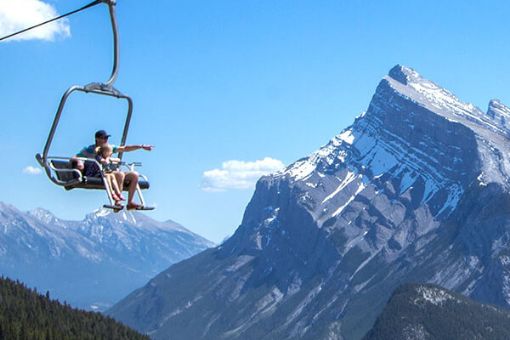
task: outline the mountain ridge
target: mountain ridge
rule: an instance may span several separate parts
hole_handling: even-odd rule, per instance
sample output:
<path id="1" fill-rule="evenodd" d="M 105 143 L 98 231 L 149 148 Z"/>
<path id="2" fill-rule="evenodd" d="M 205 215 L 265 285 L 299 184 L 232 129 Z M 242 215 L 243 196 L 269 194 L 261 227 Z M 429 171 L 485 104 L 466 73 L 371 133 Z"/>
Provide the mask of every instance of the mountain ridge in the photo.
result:
<path id="1" fill-rule="evenodd" d="M 55 296 L 81 308 L 103 310 L 130 291 L 144 284 L 153 276 L 170 265 L 215 245 L 173 221 L 159 222 L 137 212 L 123 212 L 115 214 L 103 209 L 99 209 L 87 215 L 80 221 L 71 221 L 60 219 L 47 210 L 40 208 L 27 212 L 22 212 L 13 206 L 0 202 L 0 271 L 5 275 L 23 280 L 30 286 L 49 291 Z"/>
<path id="2" fill-rule="evenodd" d="M 380 82 L 366 112 L 317 151 L 297 161 L 278 173 L 262 177 L 257 183 L 255 192 L 234 235 L 221 245 L 171 267 L 114 306 L 108 313 L 140 331 L 149 332 L 154 339 L 163 339 L 170 334 L 178 339 L 246 338 L 251 339 L 359 339 L 369 330 L 394 289 L 405 282 L 426 282 L 435 283 L 485 302 L 509 307 L 510 300 L 510 265 L 504 254 L 510 253 L 510 215 L 504 203 L 509 202 L 510 144 L 506 139 L 508 131 L 492 105 L 490 114 L 462 101 L 450 92 L 427 80 L 410 68 L 397 65 Z M 193 280 L 193 288 L 184 285 Z"/>

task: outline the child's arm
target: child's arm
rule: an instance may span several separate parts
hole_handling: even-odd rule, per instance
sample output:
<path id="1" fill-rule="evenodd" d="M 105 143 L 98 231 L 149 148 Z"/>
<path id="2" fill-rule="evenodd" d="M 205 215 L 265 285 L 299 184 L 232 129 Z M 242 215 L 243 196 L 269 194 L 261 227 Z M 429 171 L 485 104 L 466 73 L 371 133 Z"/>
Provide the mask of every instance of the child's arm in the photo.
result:
<path id="1" fill-rule="evenodd" d="M 104 158 L 100 155 L 97 155 L 96 158 L 97 161 L 102 164 L 105 165 L 109 163 L 108 158 Z"/>
<path id="2" fill-rule="evenodd" d="M 118 158 L 110 157 L 109 159 L 111 163 L 117 164 L 120 163 L 121 159 L 120 161 L 120 158 Z"/>

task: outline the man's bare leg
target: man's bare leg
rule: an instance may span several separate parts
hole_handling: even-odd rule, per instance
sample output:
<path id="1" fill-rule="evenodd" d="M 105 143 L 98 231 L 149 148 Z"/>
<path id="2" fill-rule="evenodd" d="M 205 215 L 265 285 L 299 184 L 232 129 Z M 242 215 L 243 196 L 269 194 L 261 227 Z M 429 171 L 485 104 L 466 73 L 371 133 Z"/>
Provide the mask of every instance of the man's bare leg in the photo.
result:
<path id="1" fill-rule="evenodd" d="M 128 194 L 128 205 L 133 205 L 134 203 L 133 201 L 136 190 L 138 184 L 139 174 L 136 172 L 129 172 L 127 173 L 126 174 L 126 180 L 129 181 Z"/>

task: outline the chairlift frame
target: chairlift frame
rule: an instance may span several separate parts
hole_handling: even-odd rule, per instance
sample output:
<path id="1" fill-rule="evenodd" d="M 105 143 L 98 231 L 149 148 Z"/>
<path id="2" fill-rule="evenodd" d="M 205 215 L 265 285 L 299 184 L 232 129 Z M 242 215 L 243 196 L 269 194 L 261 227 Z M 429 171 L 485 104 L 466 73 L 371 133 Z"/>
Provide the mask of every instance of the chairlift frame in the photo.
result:
<path id="1" fill-rule="evenodd" d="M 54 119 L 42 154 L 36 154 L 36 158 L 39 164 L 44 168 L 47 175 L 54 184 L 61 186 L 68 190 L 76 188 L 87 189 L 105 189 L 110 203 L 103 206 L 117 211 L 123 208 L 115 205 L 112 194 L 103 171 L 100 171 L 101 175 L 102 185 L 90 185 L 79 170 L 60 166 L 56 166 L 56 163 L 66 161 L 70 164 L 71 157 L 63 157 L 49 156 L 50 149 L 62 114 L 65 106 L 68 99 L 73 93 L 78 92 L 102 95 L 125 100 L 128 104 L 128 109 L 121 140 L 120 146 L 126 145 L 133 109 L 133 101 L 131 97 L 121 92 L 113 86 L 118 77 L 119 55 L 119 43 L 118 28 L 115 9 L 116 4 L 116 0 L 100 0 L 108 6 L 113 36 L 113 63 L 111 75 L 107 81 L 103 83 L 94 82 L 84 86 L 74 85 L 68 88 L 62 96 Z M 146 207 L 144 198 L 141 190 L 149 187 L 148 179 L 143 174 L 139 176 L 147 182 L 143 188 L 137 185 L 136 192 L 140 200 L 141 206 L 140 210 L 150 210 L 155 209 L 152 207 Z M 121 162 L 121 165 L 126 167 L 131 171 L 135 171 L 135 166 L 141 166 L 141 163 L 128 163 Z M 96 162 L 100 169 L 102 169 L 101 165 L 94 159 L 82 158 L 77 158 L 84 161 L 91 162 Z M 70 174 L 74 177 L 72 180 L 63 180 L 60 178 Z M 118 157 L 122 160 L 123 152 L 119 152 Z"/>

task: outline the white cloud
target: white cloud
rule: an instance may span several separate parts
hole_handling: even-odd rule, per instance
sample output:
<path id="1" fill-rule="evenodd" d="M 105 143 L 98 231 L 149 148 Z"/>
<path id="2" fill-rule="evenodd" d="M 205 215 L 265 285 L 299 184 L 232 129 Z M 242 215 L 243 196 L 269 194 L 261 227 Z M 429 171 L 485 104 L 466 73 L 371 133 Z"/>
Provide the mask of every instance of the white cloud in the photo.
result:
<path id="1" fill-rule="evenodd" d="M 249 162 L 234 160 L 224 161 L 221 168 L 205 171 L 202 176 L 202 190 L 207 191 L 224 191 L 230 189 L 247 189 L 252 188 L 258 179 L 262 176 L 282 169 L 286 166 L 279 160 L 268 157 L 263 159 Z"/>
<path id="2" fill-rule="evenodd" d="M 58 16 L 56 9 L 51 5 L 40 0 L 0 0 L 0 36 L 4 36 L 9 34 Z M 51 41 L 58 37 L 70 37 L 70 31 L 69 23 L 67 19 L 62 19 L 26 32 L 6 40 L 7 41 L 37 39 Z"/>
<path id="3" fill-rule="evenodd" d="M 25 174 L 32 175 L 38 175 L 42 173 L 42 170 L 40 168 L 32 166 L 27 166 L 21 171 Z"/>

